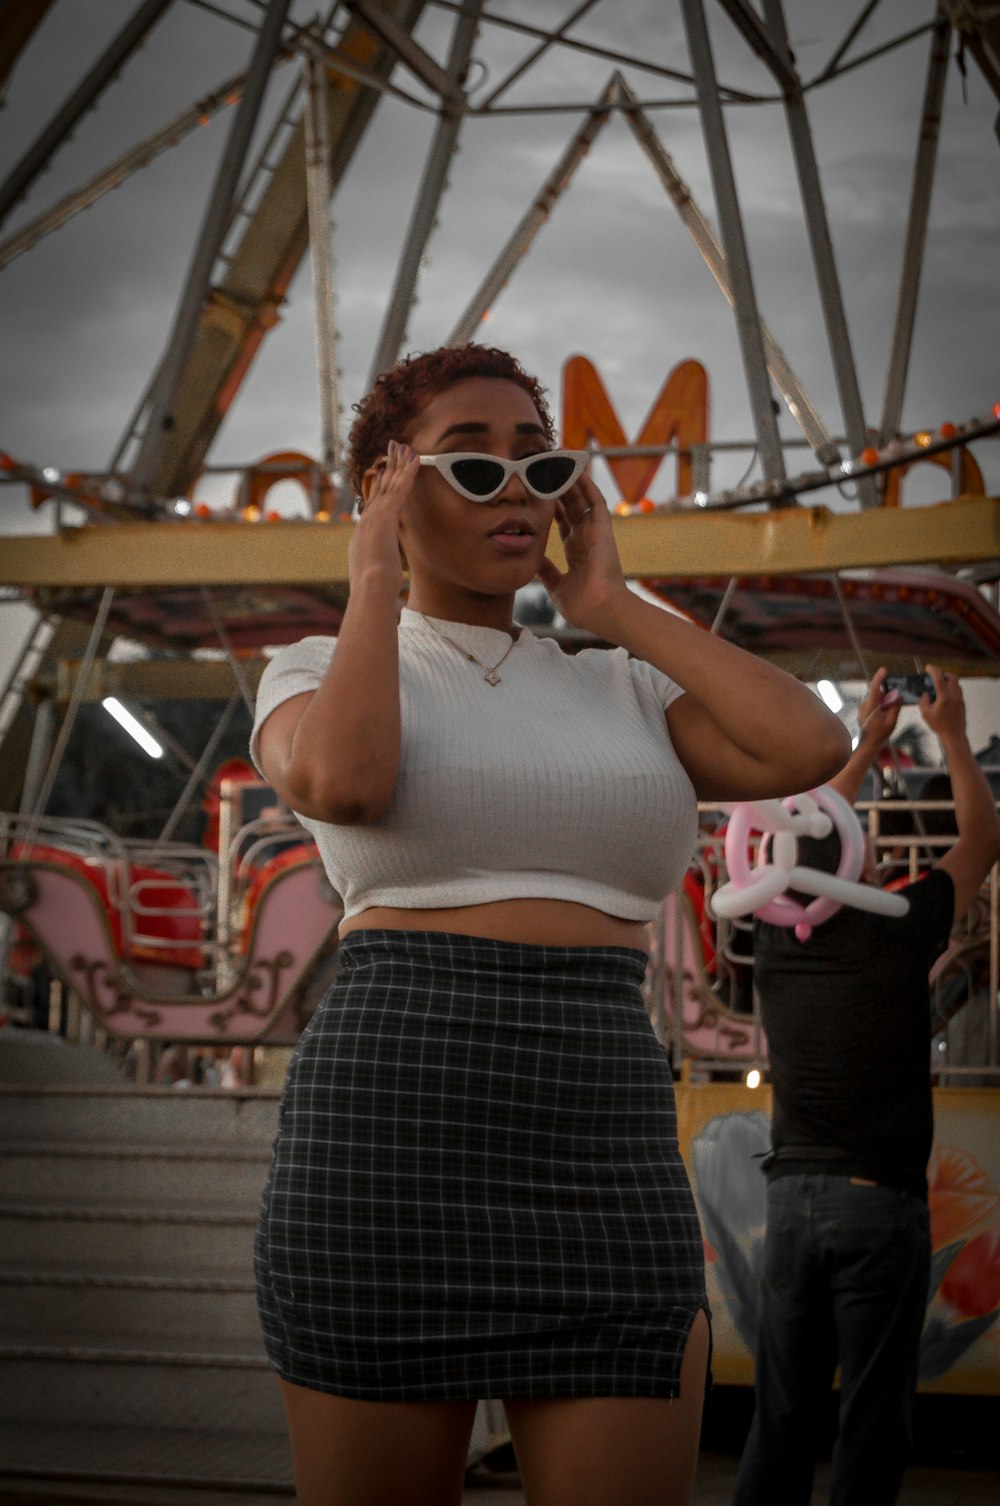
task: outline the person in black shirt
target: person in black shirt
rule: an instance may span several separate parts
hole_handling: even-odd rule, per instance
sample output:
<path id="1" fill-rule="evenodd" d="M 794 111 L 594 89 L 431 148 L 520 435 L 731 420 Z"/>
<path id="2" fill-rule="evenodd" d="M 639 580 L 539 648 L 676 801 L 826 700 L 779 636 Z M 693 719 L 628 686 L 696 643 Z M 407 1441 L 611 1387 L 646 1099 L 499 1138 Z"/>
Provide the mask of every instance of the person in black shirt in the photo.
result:
<path id="1" fill-rule="evenodd" d="M 1000 824 L 989 787 L 968 746 L 962 691 L 954 678 L 928 665 L 937 696 L 920 700 L 922 718 L 939 739 L 951 773 L 958 838 L 927 876 L 903 889 L 910 913 L 894 919 L 844 907 L 802 943 L 791 929 L 754 922 L 754 972 L 769 1049 L 773 1089 L 772 1152 L 765 1159 L 767 1210 L 753 1417 L 732 1506 L 808 1506 L 820 1437 L 836 1366 L 841 1370 L 838 1432 L 831 1468 L 829 1506 L 891 1506 L 897 1497 L 910 1445 L 910 1418 L 928 1284 L 930 1252 L 926 1170 L 933 1134 L 929 1057 L 929 970 L 1000 853 Z M 895 728 L 900 702 L 882 693 L 885 670 L 878 670 L 860 711 L 861 735 L 851 758 L 831 785 L 853 805 L 873 757 Z M 820 841 L 800 842 L 800 863 L 834 872 L 840 854 L 836 833 Z M 876 881 L 871 857 L 862 878 Z"/>

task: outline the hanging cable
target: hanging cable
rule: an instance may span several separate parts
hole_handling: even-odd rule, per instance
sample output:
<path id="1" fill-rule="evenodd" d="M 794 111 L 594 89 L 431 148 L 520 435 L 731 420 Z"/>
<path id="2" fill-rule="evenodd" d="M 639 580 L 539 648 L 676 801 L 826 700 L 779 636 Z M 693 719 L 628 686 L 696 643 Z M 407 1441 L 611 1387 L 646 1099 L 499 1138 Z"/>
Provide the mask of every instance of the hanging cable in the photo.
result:
<path id="1" fill-rule="evenodd" d="M 867 659 L 860 643 L 843 591 L 838 572 L 833 572 L 829 578 L 832 582 L 850 643 L 861 670 L 862 679 L 866 685 L 870 683 L 871 677 Z"/>
<path id="2" fill-rule="evenodd" d="M 191 771 L 188 780 L 158 837 L 158 841 L 165 842 L 170 839 L 193 794 L 199 783 L 204 783 L 207 768 L 217 749 L 222 737 L 230 724 L 233 714 L 241 699 L 238 691 L 231 696 L 208 741 L 199 759 Z"/>
<path id="3" fill-rule="evenodd" d="M 103 592 L 94 623 L 83 658 L 79 666 L 65 715 L 43 779 L 35 800 L 24 842 L 24 856 L 28 856 L 35 840 L 81 705 L 115 593 L 113 587 L 106 587 Z"/>
<path id="4" fill-rule="evenodd" d="M 730 579 L 718 608 L 710 630 L 710 635 L 716 635 L 720 629 L 738 584 L 738 577 L 734 575 Z"/>
<path id="5" fill-rule="evenodd" d="M 871 673 L 866 656 L 861 646 L 842 587 L 838 573 L 833 573 L 831 577 L 851 644 L 862 672 L 863 683 L 871 685 Z M 906 790 L 902 767 L 895 749 L 890 741 L 887 745 L 887 751 L 895 770 L 900 788 Z M 913 807 L 912 813 L 917 830 L 924 838 L 928 835 L 921 811 Z"/>
<path id="6" fill-rule="evenodd" d="M 236 656 L 231 644 L 216 603 L 208 587 L 201 586 L 201 595 L 221 645 L 226 655 L 242 698 L 252 718 L 255 714 L 255 698 L 247 682 L 243 668 Z"/>

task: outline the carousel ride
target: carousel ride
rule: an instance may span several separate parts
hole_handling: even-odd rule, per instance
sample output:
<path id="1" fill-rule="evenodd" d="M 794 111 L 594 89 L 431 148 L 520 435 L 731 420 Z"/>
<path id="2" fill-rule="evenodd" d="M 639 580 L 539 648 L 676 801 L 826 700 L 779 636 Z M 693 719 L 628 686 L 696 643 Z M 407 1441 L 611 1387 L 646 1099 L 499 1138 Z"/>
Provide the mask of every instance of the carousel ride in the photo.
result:
<path id="1" fill-rule="evenodd" d="M 510 11 L 478 1 L 355 0 L 314 16 L 288 0 L 213 5 L 147 0 L 136 8 L 0 183 L 0 270 L 49 254 L 84 208 L 99 216 L 111 187 L 128 196 L 144 170 L 200 132 L 208 155 L 205 203 L 164 348 L 104 467 L 66 468 L 25 450 L 17 431 L 0 433 L 2 496 L 49 530 L 7 536 L 0 584 L 32 617 L 3 692 L 0 860 L 6 986 L 12 998 L 42 962 L 110 1037 L 212 1044 L 293 1044 L 334 963 L 339 905 L 302 830 L 251 769 L 220 757 L 251 707 L 265 652 L 310 633 L 336 634 L 346 602 L 351 503 L 341 476 L 345 372 L 375 375 L 405 351 L 432 238 L 461 242 L 471 203 L 448 179 L 471 132 L 517 117 L 544 123 L 553 156 L 500 216 L 503 229 L 450 310 L 440 298 L 424 345 L 478 338 L 494 309 L 516 301 L 523 266 L 607 132 L 628 131 L 644 169 L 642 210 L 651 227 L 672 212 L 732 310 L 753 435 L 749 441 L 712 440 L 707 367 L 689 358 L 673 368 L 631 442 L 593 360 L 560 354 L 561 443 L 590 450 L 610 479 L 617 541 L 628 578 L 663 602 L 811 680 L 867 680 L 878 663 L 903 673 L 929 657 L 964 676 L 995 677 L 1000 669 L 1000 498 L 991 494 L 1000 411 L 989 392 L 971 415 L 908 431 L 903 420 L 923 263 L 934 238 L 929 206 L 949 70 L 958 64 L 995 92 L 1000 84 L 1000 26 L 989 4 L 927 4 L 866 46 L 866 34 L 899 5 L 864 4 L 822 67 L 808 76 L 795 58 L 781 1 L 720 0 L 710 34 L 703 0 L 681 0 L 669 22 L 686 44 L 686 68 L 660 66 L 611 0 Z M 924 80 L 880 421 L 865 412 L 810 116 L 815 96 L 900 48 Z M 699 855 L 654 937 L 650 1011 L 674 1053 L 728 1067 L 764 1056 L 737 919 L 712 908 L 727 873 L 722 814 L 707 812 Z M 816 338 L 825 331 L 840 416 L 826 420 L 769 329 L 756 294 L 732 148 L 736 111 L 765 109 L 788 133 L 816 277 Z M 182 19 L 180 11 L 239 36 L 248 63 L 42 208 L 39 181 L 84 117 Z M 379 119 L 389 107 L 427 143 L 395 266 L 363 349 L 347 351 L 330 213 L 385 147 Z M 315 448 L 285 446 L 233 466 L 211 458 L 227 416 L 282 319 L 298 270 L 311 265 L 318 413 Z M 181 758 L 171 806 L 147 837 L 52 808 L 66 760 L 99 703 Z M 997 996 L 996 886 L 941 966 Z M 672 109 L 697 116 L 719 230 L 665 143 Z M 2 34 L 0 69 L 9 74 L 59 23 L 58 6 L 36 0 Z M 173 700 L 201 706 L 202 745 L 193 751 L 157 741 L 156 705 Z M 946 476 L 948 499 L 930 507 L 907 506 L 913 468 Z M 523 617 L 573 650 L 582 645 L 529 590 Z M 720 486 L 718 476 L 741 450 L 752 459 L 746 474 Z M 193 840 L 176 839 L 200 804 L 206 820 Z M 873 789 L 868 821 L 877 837 L 883 790 Z M 810 454 L 807 469 L 790 471 L 796 447 Z M 579 77 L 599 79 L 581 103 Z"/>

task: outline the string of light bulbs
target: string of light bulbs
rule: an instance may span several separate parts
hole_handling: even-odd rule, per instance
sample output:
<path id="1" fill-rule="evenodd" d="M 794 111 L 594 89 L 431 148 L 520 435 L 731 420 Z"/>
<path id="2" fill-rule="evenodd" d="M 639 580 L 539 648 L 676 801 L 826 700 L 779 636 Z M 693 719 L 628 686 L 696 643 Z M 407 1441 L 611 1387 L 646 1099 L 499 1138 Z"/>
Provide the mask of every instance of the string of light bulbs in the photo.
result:
<path id="1" fill-rule="evenodd" d="M 690 505 L 705 511 L 728 511 L 764 502 L 776 506 L 790 506 L 799 495 L 869 475 L 884 473 L 1000 433 L 1000 402 L 996 402 L 989 416 L 973 418 L 960 424 L 945 421 L 936 430 L 922 429 L 907 437 L 895 437 L 879 447 L 869 444 L 857 455 L 785 480 L 764 480 L 753 485 L 715 492 L 695 491 L 690 499 L 658 501 L 646 498 L 634 503 L 620 501 L 612 510 L 619 517 L 672 512 Z M 254 504 L 243 506 L 217 506 L 188 498 L 152 499 L 130 495 L 127 476 L 66 472 L 52 466 L 37 466 L 0 451 L 0 481 L 25 483 L 31 490 L 33 507 L 51 499 L 66 501 L 107 517 L 124 517 L 195 522 L 240 520 L 249 523 L 321 524 L 348 521 L 351 513 L 324 506 L 309 515 L 292 517 Z M 327 478 L 332 484 L 340 481 L 339 474 Z"/>

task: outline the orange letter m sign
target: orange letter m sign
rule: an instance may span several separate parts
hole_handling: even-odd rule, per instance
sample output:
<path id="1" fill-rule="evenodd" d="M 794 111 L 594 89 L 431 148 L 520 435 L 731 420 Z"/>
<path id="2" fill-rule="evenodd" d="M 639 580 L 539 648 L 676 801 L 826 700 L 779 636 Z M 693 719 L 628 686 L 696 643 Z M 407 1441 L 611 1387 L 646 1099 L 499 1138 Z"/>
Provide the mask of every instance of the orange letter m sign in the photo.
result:
<path id="1" fill-rule="evenodd" d="M 706 443 L 708 426 L 708 377 L 703 365 L 692 359 L 679 363 L 668 376 L 634 443 L 640 446 L 677 444 L 678 448 L 677 497 L 690 495 L 692 488 L 692 468 L 690 446 Z M 563 370 L 562 415 L 562 443 L 568 448 L 585 449 L 592 440 L 602 447 L 627 447 L 629 443 L 601 379 L 591 361 L 577 354 L 566 361 Z M 607 463 L 626 503 L 635 504 L 643 498 L 664 458 L 659 455 L 632 457 L 609 457 Z"/>

